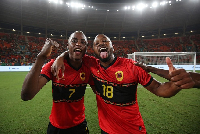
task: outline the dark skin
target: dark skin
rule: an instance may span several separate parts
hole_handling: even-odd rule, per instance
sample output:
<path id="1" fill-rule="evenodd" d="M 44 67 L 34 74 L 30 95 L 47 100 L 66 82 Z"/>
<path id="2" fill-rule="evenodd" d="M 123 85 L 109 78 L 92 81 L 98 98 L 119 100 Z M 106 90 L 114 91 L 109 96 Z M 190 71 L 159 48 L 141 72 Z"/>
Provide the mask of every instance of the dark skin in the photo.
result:
<path id="1" fill-rule="evenodd" d="M 156 67 L 147 66 L 144 64 L 140 62 L 135 63 L 136 66 L 140 66 L 142 68 L 147 72 L 151 72 L 160 76 L 167 79 L 172 81 L 175 82 L 176 85 L 184 89 L 195 88 L 200 88 L 200 74 L 198 73 L 190 72 L 186 72 L 186 70 L 184 69 L 176 69 L 174 68 L 172 63 L 171 60 L 168 60 L 167 62 L 168 66 L 172 68 L 172 72 L 171 70 L 166 70 L 155 68 Z M 171 71 L 170 73 L 168 72 Z"/>
<path id="2" fill-rule="evenodd" d="M 113 47 L 111 40 L 106 36 L 103 34 L 98 34 L 94 40 L 93 47 L 94 52 L 97 58 L 100 59 L 100 64 L 105 67 L 109 66 L 110 63 L 114 60 Z M 151 83 L 151 84 L 146 87 L 145 88 L 154 94 L 158 96 L 168 98 L 173 96 L 177 94 L 182 88 L 176 85 L 175 82 L 171 81 L 163 83 L 161 83 L 154 79 Z M 58 77 L 59 70 L 62 69 L 64 56 L 68 55 L 67 54 L 67 52 L 65 52 L 56 60 L 52 66 L 54 73 L 55 77 L 57 75 Z M 173 71 L 173 67 L 171 65 L 169 68 L 171 72 L 170 73 Z M 104 54 L 101 53 L 103 52 Z M 169 75 L 169 72 L 168 73 Z"/>
<path id="3" fill-rule="evenodd" d="M 25 101 L 30 100 L 37 94 L 40 90 L 48 81 L 45 77 L 41 76 L 40 75 L 41 70 L 43 65 L 44 65 L 45 60 L 50 56 L 52 49 L 52 47 L 56 46 L 60 46 L 58 44 L 50 39 L 47 39 L 47 40 L 41 51 L 38 55 L 34 65 L 30 71 L 25 78 L 22 88 L 21 93 L 21 99 Z M 70 36 L 68 44 L 69 50 L 69 61 L 74 68 L 78 68 L 81 66 L 82 62 L 82 58 L 86 51 L 87 45 L 87 39 L 83 33 L 79 32 L 75 32 Z"/>

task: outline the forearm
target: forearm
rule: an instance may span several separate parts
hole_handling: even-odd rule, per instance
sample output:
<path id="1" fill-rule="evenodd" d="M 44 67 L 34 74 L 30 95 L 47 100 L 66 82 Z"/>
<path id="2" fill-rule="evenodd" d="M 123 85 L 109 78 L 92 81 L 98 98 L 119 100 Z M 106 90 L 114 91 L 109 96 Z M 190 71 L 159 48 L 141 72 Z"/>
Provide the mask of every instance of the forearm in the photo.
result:
<path id="1" fill-rule="evenodd" d="M 190 75 L 195 83 L 194 88 L 200 88 L 200 74 L 198 73 L 189 72 L 190 74 Z"/>
<path id="2" fill-rule="evenodd" d="M 29 100 L 33 98 L 38 92 L 40 90 L 39 87 L 39 78 L 42 67 L 44 64 L 46 58 L 44 57 L 38 56 L 36 60 L 34 65 L 33 66 L 30 71 L 25 78 L 22 88 L 21 95 L 22 100 Z"/>
<path id="3" fill-rule="evenodd" d="M 159 76 L 164 78 L 168 80 L 170 80 L 169 73 L 169 71 L 167 70 L 159 69 L 154 67 L 148 66 L 147 67 L 147 71 L 158 75 Z"/>
<path id="4" fill-rule="evenodd" d="M 158 90 L 158 93 L 160 97 L 169 98 L 177 94 L 181 89 L 178 87 L 172 82 L 167 82 L 163 83 L 159 86 L 157 90 Z"/>
<path id="5" fill-rule="evenodd" d="M 70 52 L 66 51 L 64 52 L 56 58 L 60 58 L 59 59 L 61 58 L 64 59 L 65 58 L 70 54 L 68 53 Z"/>
<path id="6" fill-rule="evenodd" d="M 147 87 L 146 88 L 151 92 L 160 97 L 169 98 L 177 94 L 181 89 L 181 88 L 177 86 L 172 82 L 170 81 L 171 82 L 160 83 L 155 80 L 153 81 L 152 81 L 151 85 L 150 85 Z"/>

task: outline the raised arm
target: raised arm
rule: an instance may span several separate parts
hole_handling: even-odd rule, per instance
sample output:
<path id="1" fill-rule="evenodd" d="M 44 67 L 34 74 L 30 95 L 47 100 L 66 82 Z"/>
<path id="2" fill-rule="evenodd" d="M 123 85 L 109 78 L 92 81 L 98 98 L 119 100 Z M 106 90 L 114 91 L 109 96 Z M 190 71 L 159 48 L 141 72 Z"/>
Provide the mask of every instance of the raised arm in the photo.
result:
<path id="1" fill-rule="evenodd" d="M 26 76 L 24 81 L 23 84 L 21 92 L 21 99 L 25 101 L 30 100 L 35 96 L 44 85 L 48 82 L 47 79 L 41 76 L 40 75 L 41 70 L 44 63 L 48 56 L 50 56 L 52 49 L 52 48 L 55 44 L 56 47 L 60 46 L 55 42 L 54 43 L 51 39 L 47 39 L 41 51 L 38 55 L 34 65 L 33 66 L 30 71 Z"/>

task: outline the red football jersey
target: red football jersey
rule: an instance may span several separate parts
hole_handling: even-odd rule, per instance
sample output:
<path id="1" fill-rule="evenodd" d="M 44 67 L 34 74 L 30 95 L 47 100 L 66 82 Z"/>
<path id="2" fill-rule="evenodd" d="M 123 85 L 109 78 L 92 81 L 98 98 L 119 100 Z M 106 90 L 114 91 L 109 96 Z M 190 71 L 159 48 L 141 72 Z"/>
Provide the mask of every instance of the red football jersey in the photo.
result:
<path id="1" fill-rule="evenodd" d="M 86 87 L 89 80 L 92 80 L 91 73 L 88 67 L 85 66 L 85 64 L 81 64 L 83 65 L 78 69 L 77 70 L 72 67 L 67 60 L 64 60 L 65 70 L 64 74 L 64 78 L 58 80 L 52 75 L 51 71 L 51 67 L 54 61 L 55 60 L 52 60 L 46 64 L 42 69 L 41 74 L 43 76 L 49 80 L 52 80 L 52 90 L 53 104 L 51 113 L 49 118 L 52 125 L 58 128 L 62 129 L 66 129 L 77 125 L 83 122 L 85 118 L 85 117 L 84 95 Z M 60 75 L 61 78 L 61 72 L 59 75 Z"/>
<path id="2" fill-rule="evenodd" d="M 100 65 L 100 61 L 92 57 L 85 57 L 84 60 L 87 60 L 93 76 L 94 83 L 95 83 L 98 112 L 99 124 L 101 129 L 110 134 L 128 134 L 132 133 L 136 134 L 141 133 L 146 133 L 146 131 L 143 120 L 139 111 L 139 108 L 137 100 L 137 87 L 138 83 L 144 86 L 148 85 L 152 82 L 153 78 L 141 68 L 134 65 L 134 61 L 130 59 L 124 58 L 117 58 L 106 68 Z"/>

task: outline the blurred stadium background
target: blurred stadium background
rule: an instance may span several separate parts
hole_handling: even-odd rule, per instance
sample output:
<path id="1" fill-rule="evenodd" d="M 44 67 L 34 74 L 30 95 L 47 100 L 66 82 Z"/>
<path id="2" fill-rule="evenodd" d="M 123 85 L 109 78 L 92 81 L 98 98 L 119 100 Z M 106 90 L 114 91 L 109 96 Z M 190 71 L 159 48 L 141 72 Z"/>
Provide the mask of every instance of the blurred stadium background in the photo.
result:
<path id="1" fill-rule="evenodd" d="M 31 65 L 35 60 L 36 56 L 41 49 L 47 37 L 55 40 L 61 44 L 60 48 L 54 51 L 51 58 L 54 58 L 62 52 L 66 50 L 67 40 L 71 33 L 77 30 L 80 30 L 84 32 L 88 38 L 89 42 L 88 54 L 93 56 L 92 43 L 95 36 L 100 33 L 106 34 L 113 42 L 116 56 L 127 57 L 127 54 L 135 52 L 197 52 L 197 64 L 200 64 L 200 20 L 199 16 L 200 10 L 200 0 L 159 0 L 155 1 L 151 0 L 72 0 L 74 1 L 66 0 L 1 0 L 0 5 L 0 41 L 1 65 Z"/>
<path id="2" fill-rule="evenodd" d="M 88 55 L 93 55 L 92 44 L 94 38 L 97 34 L 102 33 L 110 37 L 114 45 L 116 56 L 129 57 L 126 55 L 135 52 L 196 52 L 197 56 L 196 59 L 197 65 L 200 65 L 200 0 L 119 0 L 27 0 L 0 0 L 0 63 L 1 67 L 8 66 L 25 66 L 33 64 L 37 55 L 40 51 L 46 38 L 51 38 L 57 41 L 61 46 L 53 51 L 51 58 L 55 58 L 61 53 L 66 50 L 67 44 L 67 39 L 71 33 L 77 30 L 83 31 L 89 39 Z M 0 134 L 11 134 L 22 133 L 27 134 L 46 133 L 46 129 L 49 121 L 48 117 L 50 113 L 52 104 L 51 83 L 49 83 L 35 96 L 33 100 L 26 102 L 22 101 L 20 97 L 21 87 L 27 72 L 3 72 L 0 70 L 0 92 Z M 160 98 L 150 93 L 141 86 L 138 86 L 138 101 L 145 125 L 149 134 L 167 134 L 171 133 L 180 134 L 198 134 L 200 131 L 200 115 L 199 110 L 200 98 L 199 99 L 200 89 L 183 90 L 178 94 L 170 99 Z M 100 129 L 98 125 L 97 109 L 95 96 L 89 86 L 86 91 L 85 98 L 86 116 L 91 134 L 96 134 L 100 133 Z M 158 80 L 164 82 L 166 80 L 155 75 L 152 76 Z"/>

